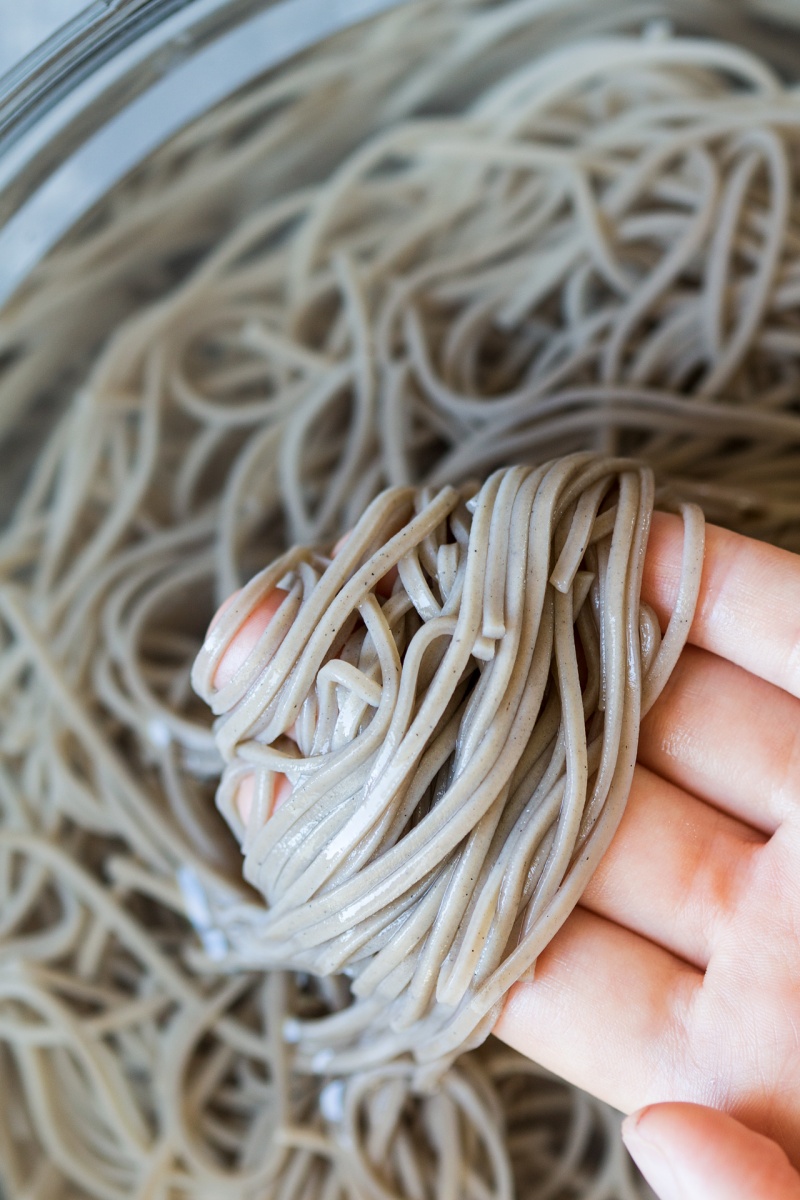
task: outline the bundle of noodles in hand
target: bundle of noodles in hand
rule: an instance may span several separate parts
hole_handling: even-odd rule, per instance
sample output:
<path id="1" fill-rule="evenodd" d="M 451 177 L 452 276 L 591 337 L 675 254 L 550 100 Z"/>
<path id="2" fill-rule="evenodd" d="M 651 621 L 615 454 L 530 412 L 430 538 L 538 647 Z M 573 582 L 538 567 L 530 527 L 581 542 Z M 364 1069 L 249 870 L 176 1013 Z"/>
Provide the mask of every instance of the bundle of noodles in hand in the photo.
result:
<path id="1" fill-rule="evenodd" d="M 267 902 L 244 953 L 256 964 L 348 978 L 352 1002 L 317 1021 L 293 1021 L 289 1034 L 309 1067 L 347 1073 L 413 1053 L 421 1086 L 437 1077 L 447 1062 L 488 1035 L 506 992 L 532 965 L 574 907 L 619 824 L 632 780 L 640 720 L 662 688 L 685 641 L 699 588 L 704 530 L 700 509 L 684 506 L 684 557 L 679 602 L 662 639 L 657 619 L 639 595 L 654 495 L 652 471 L 634 462 L 579 453 L 544 464 L 500 469 L 479 486 L 388 489 L 375 498 L 350 534 L 332 550 L 295 546 L 260 573 L 223 607 L 194 666 L 193 684 L 218 716 L 214 733 L 226 763 L 217 802 L 241 844 L 245 876 Z"/>

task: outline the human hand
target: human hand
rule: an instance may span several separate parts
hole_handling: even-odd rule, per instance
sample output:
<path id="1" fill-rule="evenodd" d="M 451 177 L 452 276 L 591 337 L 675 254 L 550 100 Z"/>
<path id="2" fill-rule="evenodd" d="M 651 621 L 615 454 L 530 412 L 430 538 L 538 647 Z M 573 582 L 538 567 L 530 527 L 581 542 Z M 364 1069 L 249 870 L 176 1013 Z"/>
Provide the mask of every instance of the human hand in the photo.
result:
<path id="1" fill-rule="evenodd" d="M 495 1032 L 548 1067 L 627 1111 L 662 1100 L 695 1100 L 730 1110 L 798 1156 L 800 1141 L 800 1058 L 793 1012 L 795 981 L 800 975 L 800 886 L 795 882 L 800 861 L 800 649 L 800 558 L 710 527 L 700 603 L 688 646 L 668 687 L 643 726 L 638 766 L 626 816 L 580 905 L 537 963 L 535 979 L 513 988 Z M 643 595 L 665 621 L 678 587 L 682 532 L 680 520 L 656 514 L 648 550 Z M 672 1114 L 662 1132 L 674 1161 L 695 1161 L 681 1141 L 700 1111 L 711 1112 L 700 1127 L 707 1131 L 715 1113 L 684 1104 L 648 1109 L 648 1129 Z M 219 667 L 228 678 L 253 648 L 282 598 L 276 592 L 243 625 Z M 275 808 L 289 795 L 288 781 L 279 776 L 272 801 Z M 252 803 L 252 789 L 243 784 L 237 802 L 243 818 Z"/>
<path id="2" fill-rule="evenodd" d="M 648 1107 L 626 1119 L 622 1127 L 624 1139 L 634 1158 L 661 1200 L 800 1200 L 800 1177 L 791 1166 L 786 1155 L 775 1142 L 747 1128 L 727 1114 L 715 1109 L 688 1103 L 665 1103 Z"/>
<path id="3" fill-rule="evenodd" d="M 798 1167 L 800 1158 L 800 556 L 709 526 L 701 594 L 688 645 L 665 691 L 642 726 L 637 770 L 624 819 L 581 902 L 539 959 L 533 981 L 522 981 L 510 992 L 495 1033 L 519 1050 L 627 1113 L 661 1101 L 690 1101 L 728 1111 L 744 1123 L 687 1104 L 660 1105 L 644 1114 L 638 1135 L 649 1129 L 690 1184 L 660 1194 L 713 1200 L 796 1200 L 800 1183 L 784 1160 L 785 1186 L 758 1184 L 746 1171 L 748 1128 L 774 1140 Z M 656 513 L 647 556 L 642 598 L 655 608 L 663 625 L 677 590 L 681 543 L 681 520 Z M 750 1157 L 761 1161 L 765 1179 L 778 1149 L 761 1139 Z M 736 1145 L 745 1167 L 733 1169 Z M 727 1172 L 714 1174 L 714 1153 Z M 628 1135 L 636 1156 L 636 1130 Z"/>

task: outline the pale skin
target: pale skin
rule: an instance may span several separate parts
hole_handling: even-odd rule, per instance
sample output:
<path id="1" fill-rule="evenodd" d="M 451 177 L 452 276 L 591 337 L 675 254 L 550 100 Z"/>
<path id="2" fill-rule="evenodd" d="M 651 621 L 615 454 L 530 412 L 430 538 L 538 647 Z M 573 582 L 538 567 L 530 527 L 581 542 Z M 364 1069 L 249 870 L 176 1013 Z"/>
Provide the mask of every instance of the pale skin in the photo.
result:
<path id="1" fill-rule="evenodd" d="M 512 988 L 495 1030 L 500 1039 L 630 1115 L 624 1126 L 625 1141 L 662 1200 L 800 1200 L 800 587 L 800 556 L 709 526 L 701 595 L 688 644 L 666 689 L 642 726 L 636 773 L 624 820 L 579 905 L 538 961 L 534 979 Z M 682 538 L 679 518 L 656 513 L 647 552 L 642 596 L 665 624 L 677 592 Z M 225 672 L 251 648 L 254 629 L 242 629 L 219 669 Z M 239 807 L 249 808 L 246 786 Z M 276 788 L 276 804 L 289 793 Z"/>

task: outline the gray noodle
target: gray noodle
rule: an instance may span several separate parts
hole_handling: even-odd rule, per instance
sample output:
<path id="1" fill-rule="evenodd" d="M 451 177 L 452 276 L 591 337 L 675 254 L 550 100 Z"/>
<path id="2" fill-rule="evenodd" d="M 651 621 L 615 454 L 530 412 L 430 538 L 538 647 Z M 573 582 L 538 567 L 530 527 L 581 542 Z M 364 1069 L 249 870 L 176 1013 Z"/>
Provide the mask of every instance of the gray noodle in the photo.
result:
<path id="1" fill-rule="evenodd" d="M 499 469 L 481 486 L 385 490 L 373 501 L 333 558 L 312 547 L 294 547 L 250 580 L 215 624 L 195 664 L 192 683 L 217 714 L 215 738 L 227 764 L 216 800 L 243 847 L 245 878 L 264 896 L 268 909 L 228 926 L 233 962 L 349 976 L 353 1003 L 325 1019 L 288 1026 L 300 1066 L 335 1074 L 358 1071 L 410 1054 L 429 1069 L 415 1072 L 415 1086 L 430 1089 L 455 1056 L 485 1040 L 507 990 L 528 971 L 573 908 L 618 826 L 633 776 L 640 720 L 659 694 L 684 644 L 699 590 L 704 533 L 701 509 L 685 505 L 684 567 L 677 605 L 662 642 L 656 615 L 639 599 L 655 487 L 651 469 L 580 452 L 541 466 Z M 214 679 L 233 636 L 269 596 L 279 597 L 277 612 L 243 663 L 218 687 Z M 246 775 L 255 781 L 248 822 L 238 812 L 239 790 Z M 276 782 L 283 775 L 292 787 L 289 800 L 271 814 Z M 375 589 L 396 568 L 397 575 L 388 598 Z"/>
<path id="2" fill-rule="evenodd" d="M 721 41 L 672 36 L 652 3 L 435 0 L 404 6 L 330 41 L 206 116 L 153 156 L 40 266 L 0 319 L 8 471 L 36 444 L 34 467 L 0 540 L 0 1168 L 8 1196 L 34 1199 L 429 1200 L 634 1200 L 645 1195 L 619 1144 L 619 1115 L 493 1041 L 483 1041 L 506 987 L 526 972 L 575 901 L 622 812 L 641 713 L 657 695 L 681 647 L 699 580 L 703 509 L 711 520 L 800 549 L 800 96 L 758 55 Z M 683 601 L 664 639 L 639 594 L 642 549 L 653 504 L 684 513 Z M 256 655 L 220 690 L 212 686 L 214 663 L 263 591 L 281 585 L 289 596 Z M 190 679 L 214 607 L 244 584 L 203 648 L 194 677 L 219 714 L 216 730 Z M 231 802 L 245 772 L 258 779 L 247 829 Z M 290 776 L 292 797 L 264 822 L 274 773 Z M 712 28 L 725 25 L 727 7 L 696 0 Z M 397 564 L 392 595 L 376 592 L 373 577 Z"/>

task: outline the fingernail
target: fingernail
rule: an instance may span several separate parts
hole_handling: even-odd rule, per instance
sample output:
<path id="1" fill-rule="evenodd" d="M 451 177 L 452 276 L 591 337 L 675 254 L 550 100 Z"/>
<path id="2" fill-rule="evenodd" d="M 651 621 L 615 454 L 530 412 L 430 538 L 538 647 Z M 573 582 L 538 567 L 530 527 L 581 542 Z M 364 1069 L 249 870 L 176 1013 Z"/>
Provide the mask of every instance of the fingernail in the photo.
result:
<path id="1" fill-rule="evenodd" d="M 649 1109 L 645 1108 L 626 1118 L 622 1125 L 622 1134 L 623 1140 L 632 1157 L 646 1179 L 661 1200 L 687 1200 L 687 1195 L 674 1170 L 671 1162 L 664 1151 L 656 1141 L 652 1140 L 642 1122 Z"/>

